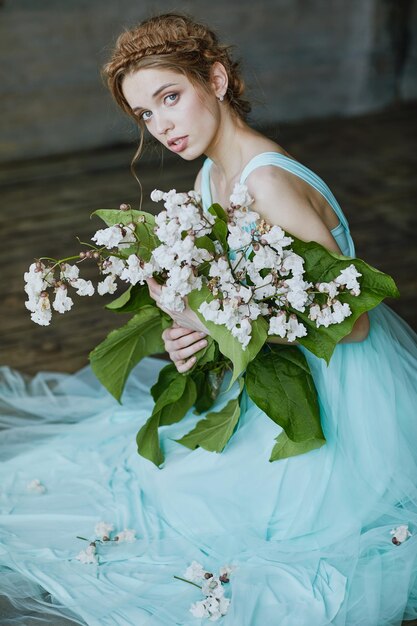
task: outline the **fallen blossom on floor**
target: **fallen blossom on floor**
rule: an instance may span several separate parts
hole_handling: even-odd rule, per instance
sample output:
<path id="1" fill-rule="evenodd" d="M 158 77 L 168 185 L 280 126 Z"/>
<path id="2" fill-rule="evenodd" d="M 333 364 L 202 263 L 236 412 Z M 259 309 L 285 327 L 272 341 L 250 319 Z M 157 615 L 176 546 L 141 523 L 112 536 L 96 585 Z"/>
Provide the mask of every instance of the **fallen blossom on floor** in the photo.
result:
<path id="1" fill-rule="evenodd" d="M 46 487 L 41 483 L 39 479 L 34 479 L 27 484 L 27 489 L 30 491 L 42 494 L 46 492 Z"/>

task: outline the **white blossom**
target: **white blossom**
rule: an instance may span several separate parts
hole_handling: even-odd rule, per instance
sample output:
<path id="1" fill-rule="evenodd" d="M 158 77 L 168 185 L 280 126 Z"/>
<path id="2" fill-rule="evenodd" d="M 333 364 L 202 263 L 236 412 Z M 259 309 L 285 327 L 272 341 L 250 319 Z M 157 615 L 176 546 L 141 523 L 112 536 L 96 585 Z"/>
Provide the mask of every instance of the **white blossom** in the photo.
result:
<path id="1" fill-rule="evenodd" d="M 360 286 L 357 278 L 363 275 L 357 271 L 355 266 L 352 264 L 347 267 L 348 268 L 342 269 L 340 273 L 334 280 L 337 284 L 341 285 L 345 285 L 348 289 L 352 291 L 355 296 L 360 295 Z"/>
<path id="2" fill-rule="evenodd" d="M 131 244 L 136 243 L 135 228 L 136 226 L 133 222 L 124 226 L 123 228 L 125 232 L 117 247 L 121 249 L 129 248 Z"/>
<path id="3" fill-rule="evenodd" d="M 287 331 L 287 324 L 286 313 L 283 311 L 279 311 L 276 315 L 271 317 L 269 321 L 269 325 L 268 334 L 277 335 L 282 338 L 285 338 Z"/>
<path id="4" fill-rule="evenodd" d="M 396 543 L 400 544 L 404 542 L 410 537 L 412 536 L 412 534 L 409 530 L 407 525 L 401 525 L 389 531 L 392 536 L 393 534 L 393 541 L 395 538 L 396 542 Z"/>
<path id="5" fill-rule="evenodd" d="M 61 280 L 67 280 L 69 281 L 77 279 L 79 275 L 79 267 L 76 265 L 71 265 L 67 263 L 62 263 L 60 267 L 60 276 Z"/>
<path id="6" fill-rule="evenodd" d="M 308 295 L 307 290 L 313 285 L 310 283 L 308 283 L 301 279 L 300 275 L 296 275 L 294 278 L 286 279 L 285 283 L 289 290 L 286 294 L 287 299 L 291 306 L 297 310 L 304 312 L 308 299 Z"/>
<path id="7" fill-rule="evenodd" d="M 220 598 L 224 596 L 224 589 L 220 580 L 217 576 L 211 576 L 211 577 L 202 581 L 202 591 L 205 595 L 214 597 L 215 598 Z"/>
<path id="8" fill-rule="evenodd" d="M 56 289 L 55 293 L 55 297 L 54 301 L 52 305 L 55 310 L 60 313 L 64 313 L 72 308 L 73 304 L 73 300 L 67 295 L 67 288 L 65 285 L 61 285 Z"/>
<path id="9" fill-rule="evenodd" d="M 150 197 L 153 202 L 159 202 L 163 199 L 164 195 L 164 192 L 160 190 L 156 189 L 154 189 L 151 193 Z"/>
<path id="10" fill-rule="evenodd" d="M 189 197 L 197 204 L 200 204 L 202 198 L 200 193 L 195 190 L 190 190 L 188 193 Z"/>
<path id="11" fill-rule="evenodd" d="M 161 290 L 160 302 L 161 306 L 167 309 L 178 312 L 182 312 L 184 310 L 185 306 L 183 298 L 175 292 L 175 290 L 165 286 L 163 286 Z"/>
<path id="12" fill-rule="evenodd" d="M 132 542 L 136 541 L 136 531 L 133 529 L 125 529 L 122 531 L 117 533 L 116 537 L 115 535 L 115 539 L 119 542 Z"/>
<path id="13" fill-rule="evenodd" d="M 327 282 L 318 283 L 317 286 L 318 291 L 322 293 L 327 293 L 330 299 L 334 299 L 339 293 L 339 286 L 335 281 L 331 281 L 326 283 Z"/>
<path id="14" fill-rule="evenodd" d="M 243 207 L 234 210 L 233 214 L 233 218 L 238 225 L 242 227 L 251 227 L 256 228 L 256 222 L 261 218 L 257 212 L 249 210 L 247 207 Z"/>
<path id="15" fill-rule="evenodd" d="M 38 493 L 42 494 L 46 492 L 46 488 L 41 482 L 38 478 L 32 480 L 26 485 L 27 490 Z"/>
<path id="16" fill-rule="evenodd" d="M 91 280 L 86 281 L 86 280 L 79 278 L 78 279 L 71 281 L 71 286 L 76 289 L 76 293 L 80 296 L 92 296 L 95 291 Z"/>
<path id="17" fill-rule="evenodd" d="M 196 602 L 191 605 L 190 609 L 189 609 L 193 616 L 199 618 L 209 617 L 209 615 L 210 615 L 206 606 L 205 600 L 201 600 Z"/>
<path id="18" fill-rule="evenodd" d="M 232 336 L 236 337 L 242 345 L 244 351 L 250 341 L 252 328 L 250 321 L 245 318 L 239 321 L 237 325 L 232 327 L 231 332 Z"/>
<path id="19" fill-rule="evenodd" d="M 232 206 L 237 207 L 246 207 L 250 206 L 253 202 L 253 198 L 249 195 L 247 186 L 239 182 L 234 185 L 233 191 L 230 197 L 230 202 Z"/>
<path id="20" fill-rule="evenodd" d="M 352 312 L 348 303 L 342 303 L 337 300 L 332 303 L 333 314 L 332 315 L 333 323 L 340 323 L 346 318 L 350 316 Z"/>
<path id="21" fill-rule="evenodd" d="M 310 320 L 314 321 L 317 320 L 321 313 L 321 309 L 319 305 L 317 304 L 313 304 L 310 308 L 308 316 Z"/>
<path id="22" fill-rule="evenodd" d="M 75 558 L 84 564 L 97 564 L 98 560 L 96 554 L 96 550 L 95 546 L 91 545 L 90 545 L 85 549 L 87 550 L 80 551 L 80 552 Z"/>
<path id="23" fill-rule="evenodd" d="M 269 247 L 265 246 L 260 246 L 256 252 L 252 260 L 254 267 L 259 270 L 266 268 L 275 269 L 279 267 L 281 263 L 281 258 L 276 251 Z"/>
<path id="24" fill-rule="evenodd" d="M 152 255 L 153 260 L 158 264 L 161 269 L 165 269 L 169 270 L 176 263 L 175 259 L 176 255 L 172 252 L 172 248 L 170 246 L 162 244 L 153 250 Z"/>
<path id="25" fill-rule="evenodd" d="M 290 342 L 294 341 L 296 338 L 300 338 L 307 335 L 307 330 L 303 323 L 298 322 L 296 315 L 292 314 L 289 318 L 287 325 L 287 340 Z"/>
<path id="26" fill-rule="evenodd" d="M 182 230 L 178 219 L 169 219 L 168 216 L 167 211 L 163 211 L 155 217 L 156 226 L 155 233 L 160 241 L 170 246 L 174 245 L 177 240 L 181 238 L 181 234 Z"/>
<path id="27" fill-rule="evenodd" d="M 283 250 L 283 259 L 281 269 L 281 273 L 285 275 L 285 273 L 292 272 L 293 276 L 298 275 L 302 275 L 304 272 L 304 259 L 297 254 L 291 251 L 287 250 Z"/>
<path id="28" fill-rule="evenodd" d="M 280 226 L 274 225 L 269 231 L 262 235 L 262 239 L 264 240 L 271 246 L 281 255 L 283 255 L 283 248 L 289 246 L 294 240 L 290 237 L 286 236 L 284 231 Z"/>
<path id="29" fill-rule="evenodd" d="M 222 282 L 226 283 L 234 281 L 233 275 L 231 271 L 229 263 L 224 257 L 220 257 L 220 258 L 211 262 L 209 270 L 209 277 L 220 277 Z"/>
<path id="30" fill-rule="evenodd" d="M 231 250 L 236 250 L 246 246 L 250 244 L 252 240 L 252 237 L 251 233 L 243 229 L 237 225 L 234 226 L 229 223 L 228 228 L 229 233 L 227 238 L 228 244 Z"/>
<path id="31" fill-rule="evenodd" d="M 191 565 L 188 566 L 184 574 L 184 578 L 192 581 L 193 582 L 197 582 L 201 581 L 204 577 L 205 571 L 202 565 L 196 561 L 192 561 Z"/>
<path id="32" fill-rule="evenodd" d="M 114 256 L 109 256 L 103 265 L 102 272 L 104 274 L 113 274 L 116 276 L 120 276 L 123 271 L 125 267 L 125 262 L 124 260 Z"/>
<path id="33" fill-rule="evenodd" d="M 107 293 L 112 294 L 117 290 L 116 277 L 115 275 L 111 274 L 110 274 L 102 281 L 97 284 L 97 290 L 99 294 L 99 295 L 103 295 Z"/>
<path id="34" fill-rule="evenodd" d="M 113 524 L 109 524 L 103 521 L 99 521 L 95 526 L 94 531 L 96 537 L 102 539 L 105 537 L 109 537 L 110 536 L 110 532 L 114 530 L 114 526 Z"/>
<path id="35" fill-rule="evenodd" d="M 100 246 L 104 246 L 110 249 L 118 246 L 124 237 L 122 230 L 119 224 L 105 229 L 101 229 L 96 232 L 91 239 L 96 242 Z"/>
<path id="36" fill-rule="evenodd" d="M 139 284 L 144 284 L 146 278 L 152 277 L 153 271 L 153 265 L 150 263 L 143 263 L 134 253 L 127 258 L 127 264 L 120 275 L 121 280 L 124 280 L 128 282 L 133 285 L 136 285 L 139 281 Z"/>
<path id="37" fill-rule="evenodd" d="M 318 327 L 322 326 L 326 327 L 330 326 L 333 322 L 333 312 L 331 306 L 325 306 L 321 308 L 319 313 L 317 313 L 315 321 L 316 321 L 316 326 Z M 311 308 L 310 313 L 311 315 Z"/>
<path id="38" fill-rule="evenodd" d="M 49 297 L 47 293 L 42 294 L 36 302 L 30 301 L 26 303 L 27 308 L 33 305 L 32 312 L 31 317 L 32 321 L 40 325 L 49 325 L 52 317 L 52 313 L 51 308 Z"/>

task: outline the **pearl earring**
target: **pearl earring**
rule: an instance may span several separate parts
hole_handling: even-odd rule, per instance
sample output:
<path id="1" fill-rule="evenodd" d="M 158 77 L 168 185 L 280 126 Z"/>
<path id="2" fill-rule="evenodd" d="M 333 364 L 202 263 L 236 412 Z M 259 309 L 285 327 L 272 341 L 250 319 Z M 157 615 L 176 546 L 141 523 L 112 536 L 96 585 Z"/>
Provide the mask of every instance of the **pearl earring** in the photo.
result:
<path id="1" fill-rule="evenodd" d="M 224 99 L 224 95 L 220 95 L 219 97 L 218 95 L 218 99 L 221 103 Z"/>

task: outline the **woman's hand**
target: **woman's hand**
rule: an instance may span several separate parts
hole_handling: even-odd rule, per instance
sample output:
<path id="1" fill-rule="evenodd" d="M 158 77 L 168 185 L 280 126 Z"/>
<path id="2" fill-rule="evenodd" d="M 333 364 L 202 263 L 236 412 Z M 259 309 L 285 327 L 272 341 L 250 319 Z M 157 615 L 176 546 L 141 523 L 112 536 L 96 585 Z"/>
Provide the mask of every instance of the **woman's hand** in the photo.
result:
<path id="1" fill-rule="evenodd" d="M 174 311 L 161 306 L 160 299 L 162 286 L 153 278 L 149 278 L 147 281 L 150 295 L 155 301 L 158 307 L 165 312 L 176 322 L 178 326 L 185 328 L 189 330 L 200 331 L 206 335 L 210 333 L 202 323 L 194 311 L 188 306 L 186 297 L 184 299 L 185 305 L 185 309 L 181 312 Z"/>
<path id="2" fill-rule="evenodd" d="M 177 369 L 181 374 L 192 368 L 196 361 L 194 354 L 204 348 L 207 344 L 207 340 L 205 339 L 206 333 L 199 331 L 193 331 L 192 329 L 181 327 L 174 322 L 172 326 L 164 330 L 162 334 L 162 338 L 164 342 L 165 348 Z"/>
<path id="3" fill-rule="evenodd" d="M 167 309 L 160 305 L 161 286 L 152 278 L 147 280 L 149 292 L 159 308 L 167 313 L 174 321 L 173 325 L 162 333 L 162 338 L 164 342 L 165 348 L 176 367 L 179 372 L 183 373 L 189 370 L 193 366 L 196 361 L 194 354 L 206 346 L 208 342 L 204 338 L 209 332 L 192 309 L 190 309 L 186 303 L 185 309 L 181 313 Z"/>

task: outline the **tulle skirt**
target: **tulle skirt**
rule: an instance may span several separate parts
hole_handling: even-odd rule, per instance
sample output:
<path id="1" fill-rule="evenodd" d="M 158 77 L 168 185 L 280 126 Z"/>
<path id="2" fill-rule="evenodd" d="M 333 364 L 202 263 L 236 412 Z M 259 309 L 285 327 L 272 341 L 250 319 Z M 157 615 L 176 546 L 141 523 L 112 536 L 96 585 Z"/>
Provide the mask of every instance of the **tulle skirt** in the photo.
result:
<path id="1" fill-rule="evenodd" d="M 67 616 L 77 623 L 92 626 L 198 626 L 208 621 L 190 614 L 190 605 L 204 598 L 199 588 L 177 579 L 194 560 L 215 574 L 224 565 L 234 566 L 224 592 L 231 601 L 227 614 L 219 619 L 224 626 L 393 626 L 417 617 L 417 336 L 388 306 L 381 304 L 370 312 L 371 330 L 365 342 L 338 344 L 329 366 L 305 350 L 318 391 L 326 446 L 306 454 L 271 463 L 269 457 L 279 428 L 245 395 L 245 408 L 234 434 L 222 454 L 189 449 L 175 442 L 201 419 L 190 411 L 180 423 L 160 428 L 161 443 L 166 459 L 161 470 L 137 454 L 135 435 L 152 411 L 151 387 L 165 362 L 147 357 L 132 371 L 120 406 L 105 390 L 87 367 L 73 375 L 43 372 L 29 380 L 7 367 L 1 370 L 0 504 L 0 590 L 18 609 L 20 616 L 9 624 L 24 624 L 28 610 Z M 99 544 L 99 564 L 84 564 L 75 558 L 88 544 L 76 536 L 93 539 L 95 525 L 102 520 L 113 525 L 116 530 L 135 529 L 137 541 Z M 399 545 L 393 544 L 391 530 L 406 524 L 412 536 Z M 216 402 L 219 407 L 238 393 L 237 385 L 221 393 Z M 37 478 L 45 490 L 27 488 Z"/>

